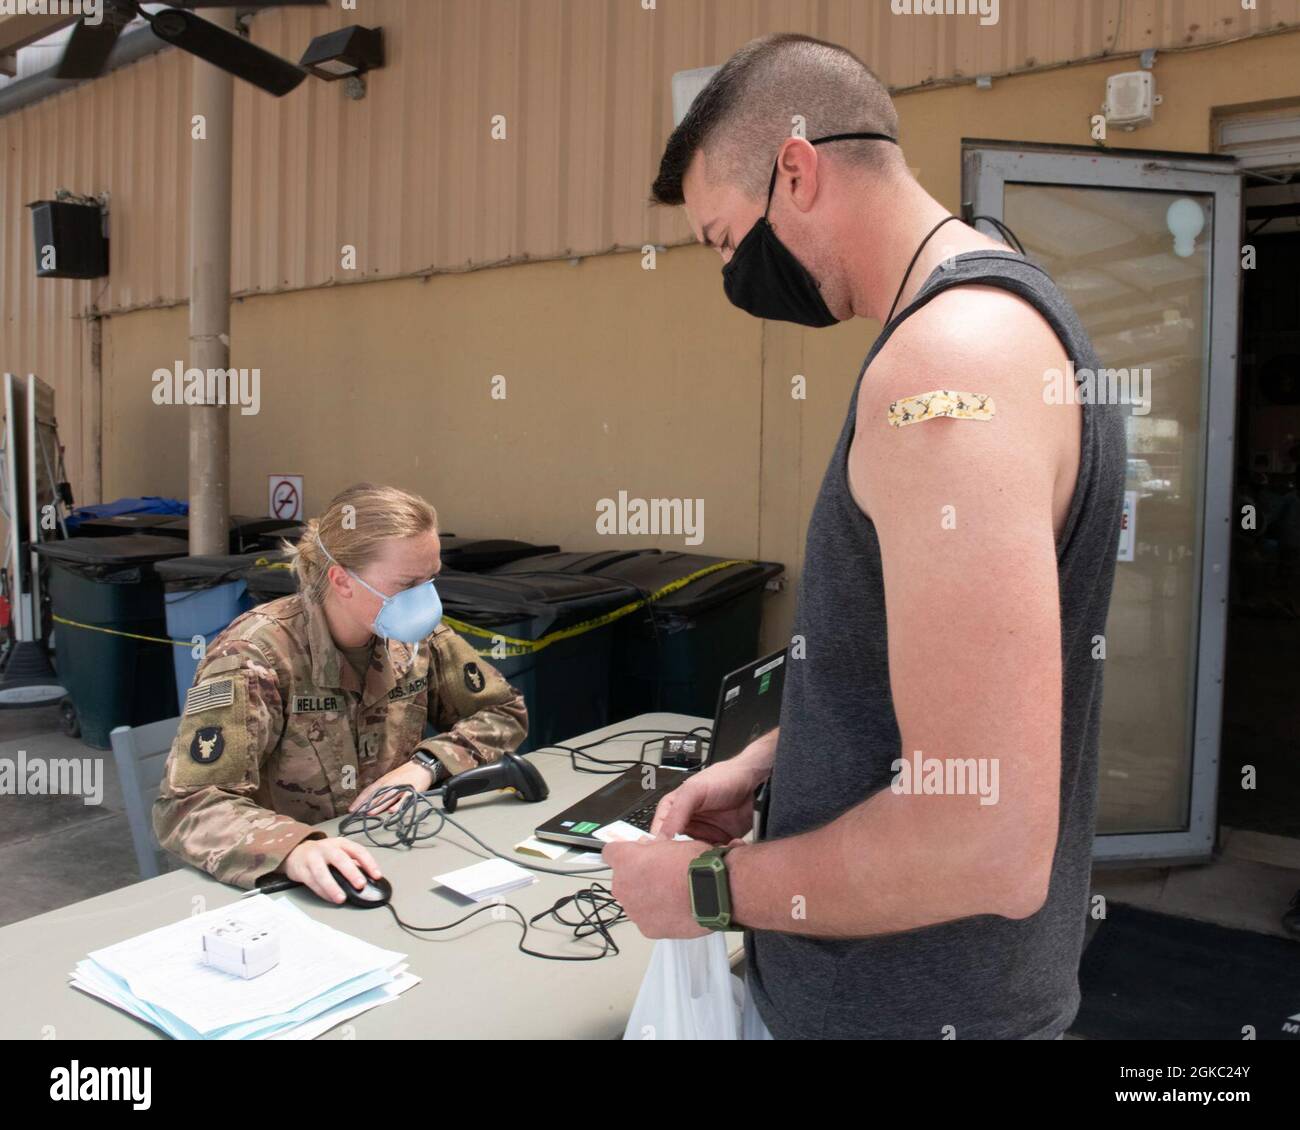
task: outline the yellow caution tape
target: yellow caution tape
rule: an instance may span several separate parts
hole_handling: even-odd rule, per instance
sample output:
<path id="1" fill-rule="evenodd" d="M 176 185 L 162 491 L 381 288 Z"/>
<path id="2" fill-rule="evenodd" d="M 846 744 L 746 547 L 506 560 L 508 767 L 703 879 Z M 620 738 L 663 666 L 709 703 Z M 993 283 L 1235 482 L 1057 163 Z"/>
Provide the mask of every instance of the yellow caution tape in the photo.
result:
<path id="1" fill-rule="evenodd" d="M 185 647 L 195 647 L 194 641 L 152 637 L 83 623 L 62 617 L 58 615 L 52 615 L 52 619 L 57 623 L 103 633 L 149 642 Z"/>
<path id="2" fill-rule="evenodd" d="M 649 594 L 609 612 L 531 641 L 507 636 L 444 615 L 442 621 L 463 635 L 475 636 L 493 641 L 493 647 L 487 650 L 475 649 L 483 658 L 504 658 L 533 654 L 557 642 L 579 636 L 608 625 L 681 589 L 706 575 L 738 565 L 755 563 L 742 559 L 731 559 L 714 563 L 671 582 Z M 154 637 L 86 624 L 57 615 L 51 615 L 55 623 L 142 641 L 181 647 L 194 647 L 194 641 Z M 272 563 L 263 559 L 254 564 L 270 568 L 290 568 L 289 563 Z"/>

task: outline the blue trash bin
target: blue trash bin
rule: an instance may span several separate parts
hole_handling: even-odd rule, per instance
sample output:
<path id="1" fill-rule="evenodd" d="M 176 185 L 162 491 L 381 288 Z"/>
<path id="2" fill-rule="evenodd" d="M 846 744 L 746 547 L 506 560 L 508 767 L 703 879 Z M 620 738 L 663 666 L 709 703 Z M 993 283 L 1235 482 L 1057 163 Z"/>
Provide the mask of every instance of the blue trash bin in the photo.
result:
<path id="1" fill-rule="evenodd" d="M 183 557 L 160 562 L 154 567 L 163 581 L 166 619 L 168 634 L 173 640 L 192 639 L 201 635 L 207 645 L 237 617 L 255 605 L 243 575 L 263 554 Z M 177 647 L 172 648 L 179 708 L 183 711 L 186 694 L 193 683 L 198 661 L 192 648 Z"/>

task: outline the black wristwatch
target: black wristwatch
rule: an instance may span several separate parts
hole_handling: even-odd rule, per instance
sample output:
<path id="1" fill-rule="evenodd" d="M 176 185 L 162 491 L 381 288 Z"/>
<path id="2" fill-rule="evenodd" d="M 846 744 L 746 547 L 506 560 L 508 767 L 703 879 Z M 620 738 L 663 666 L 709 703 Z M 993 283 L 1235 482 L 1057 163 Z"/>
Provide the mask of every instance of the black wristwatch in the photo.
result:
<path id="1" fill-rule="evenodd" d="M 438 758 L 424 749 L 417 748 L 410 757 L 411 761 L 429 770 L 433 775 L 433 780 L 431 788 L 438 788 L 449 779 L 452 775 Z"/>
<path id="2" fill-rule="evenodd" d="M 725 930 L 734 928 L 732 909 L 725 857 L 731 847 L 712 848 L 691 861 L 688 870 L 688 876 L 693 916 L 699 925 L 712 930 Z"/>

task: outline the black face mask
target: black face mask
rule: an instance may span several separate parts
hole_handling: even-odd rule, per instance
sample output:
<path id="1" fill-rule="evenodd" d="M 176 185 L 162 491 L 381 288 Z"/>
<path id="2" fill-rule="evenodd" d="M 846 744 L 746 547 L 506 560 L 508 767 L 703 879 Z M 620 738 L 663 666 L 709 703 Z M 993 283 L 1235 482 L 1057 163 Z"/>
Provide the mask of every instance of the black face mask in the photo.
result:
<path id="1" fill-rule="evenodd" d="M 730 261 L 723 268 L 724 288 L 728 298 L 735 306 L 756 317 L 790 322 L 815 328 L 829 327 L 837 322 L 823 300 L 816 280 L 776 235 L 767 218 L 777 177 L 777 166 L 774 162 L 765 211 L 737 247 Z M 883 134 L 866 132 L 831 135 L 810 141 L 814 146 L 840 140 L 877 140 L 897 143 L 895 138 Z"/>

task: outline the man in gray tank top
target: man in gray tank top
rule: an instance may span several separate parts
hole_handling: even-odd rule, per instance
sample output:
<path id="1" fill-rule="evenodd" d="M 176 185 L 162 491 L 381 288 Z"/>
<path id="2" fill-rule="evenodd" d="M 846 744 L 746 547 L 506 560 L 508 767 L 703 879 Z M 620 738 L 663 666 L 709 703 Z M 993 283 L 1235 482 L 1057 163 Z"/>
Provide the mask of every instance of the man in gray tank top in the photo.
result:
<path id="1" fill-rule="evenodd" d="M 664 204 L 683 204 L 696 237 L 720 251 L 727 297 L 752 315 L 819 327 L 861 316 L 884 326 L 865 360 L 810 520 L 779 731 L 669 793 L 655 816 L 655 843 L 610 845 L 615 895 L 647 936 L 692 937 L 727 923 L 745 927 L 750 991 L 760 1016 L 776 1038 L 1058 1038 L 1075 1016 L 1094 827 L 1105 624 L 1115 565 L 1125 471 L 1124 408 L 1072 396 L 1074 371 L 1099 366 L 1071 306 L 1041 269 L 954 218 L 915 181 L 898 146 L 898 118 L 886 91 L 851 52 L 803 36 L 777 35 L 748 44 L 710 81 L 669 141 L 653 193 Z M 769 786 L 760 841 L 745 845 L 756 786 Z"/>

